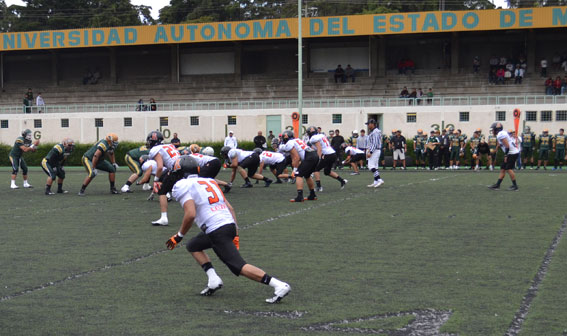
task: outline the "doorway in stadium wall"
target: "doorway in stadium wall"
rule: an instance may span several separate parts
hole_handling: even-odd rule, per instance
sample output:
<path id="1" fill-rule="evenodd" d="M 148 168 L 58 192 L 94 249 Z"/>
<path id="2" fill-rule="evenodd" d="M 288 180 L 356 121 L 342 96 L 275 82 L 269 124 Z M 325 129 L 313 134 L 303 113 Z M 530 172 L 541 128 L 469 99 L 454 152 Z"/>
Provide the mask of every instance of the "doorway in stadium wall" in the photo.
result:
<path id="1" fill-rule="evenodd" d="M 366 122 L 371 119 L 372 119 L 376 120 L 378 124 L 377 127 L 381 130 L 383 131 L 384 130 L 384 126 L 382 120 L 383 115 L 381 114 L 368 114 L 367 116 L 367 120 L 364 122 Z"/>
<path id="2" fill-rule="evenodd" d="M 270 115 L 266 116 L 266 133 L 264 134 L 269 134 L 269 131 L 272 131 L 275 136 L 277 136 L 282 132 L 281 125 L 281 115 Z"/>

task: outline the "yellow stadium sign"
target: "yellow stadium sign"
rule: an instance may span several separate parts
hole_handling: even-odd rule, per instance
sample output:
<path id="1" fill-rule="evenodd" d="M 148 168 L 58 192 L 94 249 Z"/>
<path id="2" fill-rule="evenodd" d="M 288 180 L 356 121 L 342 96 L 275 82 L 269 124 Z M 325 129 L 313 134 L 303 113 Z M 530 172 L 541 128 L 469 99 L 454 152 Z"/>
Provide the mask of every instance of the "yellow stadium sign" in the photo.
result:
<path id="1" fill-rule="evenodd" d="M 279 39 L 297 38 L 297 18 L 286 19 L 260 20 L 237 22 L 214 22 L 210 23 L 80 29 L 48 31 L 5 33 L 0 34 L 1 51 L 71 48 L 86 47 L 164 44 Z M 315 37 L 337 37 L 352 36 L 473 31 L 563 27 L 567 27 L 567 7 L 546 7 L 500 10 L 445 11 L 325 17 L 304 18 L 302 36 L 306 38 Z"/>

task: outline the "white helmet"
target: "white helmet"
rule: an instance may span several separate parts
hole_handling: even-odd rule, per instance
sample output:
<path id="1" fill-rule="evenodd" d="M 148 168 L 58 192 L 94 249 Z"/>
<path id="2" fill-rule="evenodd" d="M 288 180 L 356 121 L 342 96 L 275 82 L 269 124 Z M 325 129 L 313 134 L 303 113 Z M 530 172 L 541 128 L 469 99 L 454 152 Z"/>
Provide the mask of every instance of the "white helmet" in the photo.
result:
<path id="1" fill-rule="evenodd" d="M 202 154 L 209 156 L 214 156 L 214 149 L 212 147 L 208 146 L 209 147 L 206 147 L 202 150 Z"/>
<path id="2" fill-rule="evenodd" d="M 353 132 L 352 130 L 352 134 L 358 134 L 358 130 L 354 130 Z"/>

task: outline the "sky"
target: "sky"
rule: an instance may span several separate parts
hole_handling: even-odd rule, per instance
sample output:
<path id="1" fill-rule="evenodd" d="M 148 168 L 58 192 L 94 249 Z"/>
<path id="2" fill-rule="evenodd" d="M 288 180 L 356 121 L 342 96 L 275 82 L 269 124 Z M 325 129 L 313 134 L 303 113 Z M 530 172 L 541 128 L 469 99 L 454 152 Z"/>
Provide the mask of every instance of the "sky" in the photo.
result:
<path id="1" fill-rule="evenodd" d="M 135 5 L 142 5 L 151 6 L 152 8 L 151 14 L 154 19 L 158 19 L 159 15 L 159 10 L 165 6 L 169 5 L 170 0 L 131 0 L 131 3 Z M 506 8 L 507 6 L 506 0 L 490 0 L 498 7 Z M 13 4 L 24 5 L 23 1 L 19 0 L 5 0 L 6 4 L 9 6 Z"/>

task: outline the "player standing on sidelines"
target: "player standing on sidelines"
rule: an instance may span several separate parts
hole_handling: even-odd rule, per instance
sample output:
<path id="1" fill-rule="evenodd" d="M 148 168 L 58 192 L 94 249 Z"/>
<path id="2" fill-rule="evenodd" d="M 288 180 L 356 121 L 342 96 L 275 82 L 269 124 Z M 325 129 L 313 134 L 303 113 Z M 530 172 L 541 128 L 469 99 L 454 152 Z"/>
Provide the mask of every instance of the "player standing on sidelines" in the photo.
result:
<path id="1" fill-rule="evenodd" d="M 269 303 L 277 303 L 291 291 L 291 286 L 269 275 L 261 269 L 246 262 L 241 256 L 238 250 L 238 240 L 236 216 L 233 208 L 224 196 L 217 183 L 212 179 L 198 177 L 199 166 L 197 160 L 190 156 L 184 156 L 175 165 L 175 169 L 181 169 L 183 173 L 178 175 L 191 174 L 187 177 L 174 184 L 173 197 L 183 206 L 184 216 L 179 231 L 166 242 L 167 249 L 173 250 L 195 222 L 202 231 L 191 239 L 185 247 L 206 273 L 208 278 L 207 287 L 199 293 L 204 296 L 209 296 L 222 287 L 223 282 L 214 269 L 210 259 L 204 250 L 212 248 L 215 253 L 231 271 L 236 276 L 242 275 L 250 279 L 274 287 L 274 296 L 265 300 Z"/>
<path id="2" fill-rule="evenodd" d="M 366 155 L 368 159 L 368 167 L 373 174 L 374 180 L 372 184 L 368 185 L 368 187 L 378 188 L 385 182 L 381 179 L 379 171 L 379 162 L 382 145 L 382 135 L 381 131 L 377 127 L 375 119 L 369 119 L 367 123 L 369 131 L 368 140 L 367 154 Z"/>
<path id="3" fill-rule="evenodd" d="M 515 164 L 517 160 L 519 154 L 519 150 L 517 146 L 515 141 L 513 141 L 507 132 L 503 130 L 503 124 L 499 123 L 493 123 L 491 127 L 493 130 L 493 134 L 496 135 L 500 148 L 504 151 L 505 155 L 501 167 L 498 180 L 495 184 L 489 187 L 490 189 L 495 190 L 499 190 L 501 184 L 507 172 L 512 182 L 512 186 L 507 190 L 514 191 L 518 191 L 518 188 L 514 171 Z"/>

